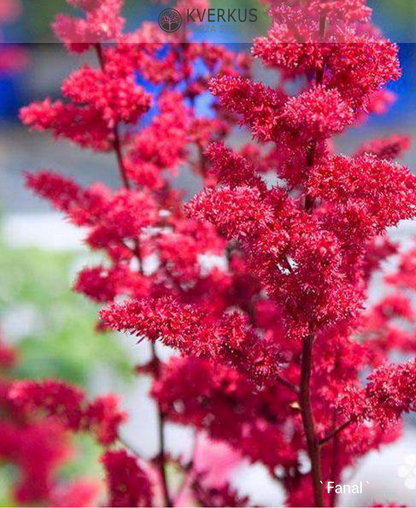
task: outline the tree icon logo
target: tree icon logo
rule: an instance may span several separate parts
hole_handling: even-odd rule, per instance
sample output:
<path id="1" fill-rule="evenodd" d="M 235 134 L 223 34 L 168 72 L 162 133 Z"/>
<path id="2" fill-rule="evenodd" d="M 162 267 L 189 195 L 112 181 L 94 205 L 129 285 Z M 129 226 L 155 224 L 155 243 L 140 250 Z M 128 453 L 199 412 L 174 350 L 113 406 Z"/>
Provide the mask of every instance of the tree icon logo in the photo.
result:
<path id="1" fill-rule="evenodd" d="M 182 17 L 180 13 L 175 9 L 171 8 L 167 8 L 162 11 L 159 16 L 158 21 L 160 28 L 166 32 L 171 33 L 177 31 L 180 27 L 182 23 Z"/>

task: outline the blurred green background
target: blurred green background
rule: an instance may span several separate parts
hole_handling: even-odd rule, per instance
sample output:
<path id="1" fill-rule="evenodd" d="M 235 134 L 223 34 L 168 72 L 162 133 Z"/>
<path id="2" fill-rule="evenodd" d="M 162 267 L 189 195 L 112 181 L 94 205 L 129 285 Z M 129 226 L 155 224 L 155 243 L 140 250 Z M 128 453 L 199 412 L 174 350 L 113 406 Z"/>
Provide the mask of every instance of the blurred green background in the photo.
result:
<path id="1" fill-rule="evenodd" d="M 128 382 L 131 376 L 132 364 L 126 351 L 113 334 L 95 333 L 95 325 L 99 308 L 82 296 L 72 292 L 71 287 L 76 271 L 76 260 L 79 254 L 62 252 L 51 252 L 34 248 L 9 248 L 3 241 L 0 245 L 0 322 L 5 330 L 6 337 L 9 329 L 21 352 L 21 358 L 17 372 L 20 377 L 28 377 L 34 379 L 49 377 L 61 378 L 77 384 L 87 385 L 98 366 L 103 367 Z"/>
<path id="2" fill-rule="evenodd" d="M 6 341 L 16 346 L 18 353 L 18 363 L 13 373 L 19 378 L 58 378 L 95 390 L 99 389 L 93 379 L 98 370 L 103 370 L 110 376 L 114 376 L 122 386 L 129 386 L 133 380 L 133 362 L 122 341 L 113 334 L 94 333 L 98 308 L 85 298 L 71 291 L 72 280 L 79 264 L 80 253 L 71 252 L 53 252 L 36 248 L 14 248 L 0 241 L 0 323 Z M 59 472 L 60 481 L 71 482 L 81 478 L 100 478 L 103 473 L 99 458 L 103 450 L 90 436 L 81 434 L 73 437 L 74 456 L 63 465 Z M 9 462 L 0 462 L 0 506 L 13 506 L 12 489 L 19 475 L 17 468 Z"/>

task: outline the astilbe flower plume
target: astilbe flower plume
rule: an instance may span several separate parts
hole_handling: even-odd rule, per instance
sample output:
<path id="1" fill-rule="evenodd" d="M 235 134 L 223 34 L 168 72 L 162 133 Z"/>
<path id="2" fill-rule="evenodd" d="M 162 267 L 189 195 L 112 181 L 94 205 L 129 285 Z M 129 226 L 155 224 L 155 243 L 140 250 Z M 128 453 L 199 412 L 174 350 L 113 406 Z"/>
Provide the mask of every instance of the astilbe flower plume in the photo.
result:
<path id="1" fill-rule="evenodd" d="M 110 502 L 109 506 L 115 507 L 136 506 L 152 506 L 152 501 L 151 484 L 146 474 L 139 466 L 135 457 L 129 456 L 125 450 L 120 450 L 116 451 L 107 451 L 102 458 L 102 462 L 106 470 L 110 494 Z"/>
<path id="2" fill-rule="evenodd" d="M 99 442 L 105 445 L 113 443 L 118 438 L 118 427 L 125 420 L 126 416 L 118 407 L 116 398 L 112 395 L 101 397 L 90 403 L 85 401 L 85 395 L 80 389 L 55 380 L 46 380 L 41 382 L 27 381 L 15 382 L 10 389 L 8 396 L 10 402 L 21 411 L 28 411 L 32 413 L 39 411 L 53 417 L 58 420 L 60 424 L 72 431 L 86 430 L 95 434 Z"/>
<path id="3" fill-rule="evenodd" d="M 59 16 L 53 28 L 71 52 L 94 51 L 97 64 L 74 72 L 63 84 L 64 101 L 33 103 L 20 112 L 24 124 L 96 151 L 114 153 L 122 187 L 115 191 L 98 182 L 86 188 L 49 170 L 27 175 L 28 186 L 85 231 L 87 246 L 106 255 L 99 264 L 82 269 L 73 287 L 94 301 L 108 304 L 102 309 L 99 330 L 126 331 L 151 343 L 151 361 L 136 370 L 153 376 L 152 396 L 156 402 L 159 452 L 150 462 L 119 449 L 106 451 L 103 457 L 111 506 L 173 505 L 178 498 L 167 476 L 167 465 L 174 460 L 165 449 L 166 421 L 174 421 L 232 446 L 252 462 L 261 462 L 284 490 L 287 506 L 336 505 L 336 494 L 323 491 L 326 481 L 339 482 L 345 468 L 354 466 L 364 454 L 400 437 L 400 415 L 414 409 L 415 361 L 398 366 L 387 363 L 392 350 L 415 354 L 415 320 L 411 303 L 395 291 L 372 307 L 366 298 L 373 275 L 398 248 L 387 238 L 386 229 L 416 215 L 416 177 L 395 161 L 409 146 L 408 138 L 397 135 L 364 143 L 351 155 L 336 154 L 331 138 L 366 120 L 369 113 L 383 113 L 393 98 L 385 85 L 401 76 L 397 46 L 384 38 L 371 23 L 371 11 L 364 0 L 274 0 L 270 6 L 271 26 L 267 36 L 255 39 L 251 54 L 280 75 L 269 87 L 251 78 L 251 59 L 210 43 L 190 43 L 187 32 L 167 35 L 146 22 L 136 32 L 124 34 L 120 0 L 70 0 L 75 7 L 85 10 L 83 18 Z M 121 441 L 119 427 L 123 419 L 111 395 L 89 403 L 82 392 L 55 381 L 24 382 L 11 388 L 12 402 L 31 414 L 50 415 L 72 431 L 90 431 L 103 445 Z M 176 462 L 186 475 L 183 487 L 197 504 L 241 506 L 250 502 L 226 484 L 211 487 L 180 457 Z M 205 187 L 184 206 L 182 193 L 172 185 L 172 178 L 184 166 L 201 180 Z M 414 288 L 415 249 L 402 256 L 398 272 L 387 280 L 392 287 Z M 237 123 L 253 138 L 238 150 L 230 148 L 231 135 Z M 182 357 L 162 362 L 158 353 L 159 342 L 179 351 Z M 208 89 L 215 99 L 208 114 L 201 114 L 197 105 Z M 396 326 L 398 316 L 406 320 L 413 333 Z M 363 373 L 370 371 L 369 383 L 362 387 Z M 191 10 L 206 3 L 197 1 L 185 6 Z M 310 458 L 310 472 L 303 467 L 305 455 Z"/>
<path id="4" fill-rule="evenodd" d="M 22 354 L 14 347 L 9 346 L 2 334 L 0 341 L 0 459 L 3 465 L 15 467 L 19 475 L 13 477 L 10 494 L 3 489 L 3 493 L 9 495 L 11 502 L 21 505 L 76 506 L 94 506 L 98 499 L 100 487 L 99 482 L 92 478 L 65 479 L 63 469 L 73 458 L 75 450 L 74 445 L 68 434 L 67 426 L 57 419 L 51 419 L 43 415 L 24 411 L 11 400 L 11 394 L 18 386 L 22 387 L 22 383 L 28 383 L 32 385 L 31 381 L 15 381 L 16 373 Z M 80 391 L 66 388 L 62 384 L 61 391 L 65 397 L 62 401 L 66 406 L 63 417 L 72 424 L 76 422 L 73 416 L 68 419 L 69 413 L 78 414 L 73 412 L 74 404 L 82 395 Z M 48 400 L 43 403 L 49 405 Z"/>

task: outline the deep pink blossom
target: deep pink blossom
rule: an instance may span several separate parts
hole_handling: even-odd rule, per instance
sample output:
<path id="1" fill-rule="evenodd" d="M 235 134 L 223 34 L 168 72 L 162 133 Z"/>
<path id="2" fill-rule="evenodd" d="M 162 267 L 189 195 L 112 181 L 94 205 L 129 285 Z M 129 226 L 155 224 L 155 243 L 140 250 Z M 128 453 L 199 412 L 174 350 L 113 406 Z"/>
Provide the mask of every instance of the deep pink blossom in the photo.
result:
<path id="1" fill-rule="evenodd" d="M 378 368 L 370 375 L 368 384 L 363 390 L 349 390 L 342 400 L 342 409 L 347 417 L 361 420 L 365 419 L 374 420 L 380 423 L 384 426 L 390 424 L 395 423 L 403 413 L 415 410 L 416 371 L 415 361 L 413 360 L 404 364 L 398 365 L 385 365 Z"/>
<path id="2" fill-rule="evenodd" d="M 115 305 L 101 311 L 101 317 L 106 325 L 113 329 L 124 331 L 129 331 L 140 337 L 145 337 L 153 341 L 162 340 L 166 345 L 178 348 L 184 353 L 233 365 L 243 370 L 254 378 L 262 379 L 271 377 L 280 370 L 278 365 L 279 353 L 274 346 L 266 341 L 262 343 L 258 341 L 253 330 L 249 329 L 247 317 L 236 312 L 224 315 L 218 319 L 195 307 L 189 305 L 183 306 L 170 299 L 161 299 L 157 301 L 133 301 L 120 305 Z"/>
<path id="3" fill-rule="evenodd" d="M 305 92 L 288 100 L 284 107 L 283 114 L 289 126 L 295 129 L 305 131 L 316 139 L 343 131 L 348 124 L 352 122 L 354 113 L 351 107 L 343 101 L 339 92 L 335 89 L 326 89 L 323 87 L 316 87 Z"/>
<path id="4" fill-rule="evenodd" d="M 20 114 L 22 122 L 34 129 L 42 131 L 51 130 L 55 138 L 64 138 L 69 139 L 84 148 L 92 148 L 102 151 L 106 151 L 110 148 L 114 134 L 102 116 L 101 112 L 90 106 L 78 107 L 71 103 L 65 104 L 61 101 L 57 101 L 53 102 L 49 99 L 45 99 L 42 103 L 34 103 L 27 107 L 22 109 Z"/>
<path id="5" fill-rule="evenodd" d="M 128 78 L 122 79 L 110 75 L 100 70 L 93 69 L 85 65 L 84 67 L 72 74 L 64 83 L 62 87 L 62 91 L 65 96 L 72 100 L 74 104 L 86 105 L 94 108 L 106 122 L 110 128 L 115 126 L 119 122 L 130 123 L 135 124 L 138 120 L 150 107 L 150 98 L 140 86 L 136 85 L 132 76 Z"/>
<path id="6" fill-rule="evenodd" d="M 412 218 L 415 213 L 414 191 L 416 187 L 416 178 L 404 167 L 367 154 L 353 158 L 342 156 L 335 156 L 323 164 L 314 169 L 309 180 L 309 189 L 312 196 L 325 200 L 335 207 L 338 222 L 343 222 L 343 228 L 350 226 L 358 228 L 356 234 L 367 235 L 373 235 L 381 233 L 386 227 L 396 225 L 402 219 Z"/>
<path id="7" fill-rule="evenodd" d="M 65 15 L 58 15 L 52 26 L 58 38 L 63 41 L 69 50 L 77 52 L 83 52 L 91 48 L 94 44 L 116 40 L 120 35 L 125 21 L 120 16 L 120 12 L 123 4 L 122 0 L 103 0 L 98 2 L 94 0 L 76 1 L 70 1 L 75 6 L 82 8 L 86 10 L 86 18 L 77 18 Z"/>
<path id="8" fill-rule="evenodd" d="M 108 506 L 117 507 L 132 506 L 136 507 L 141 506 L 152 506 L 152 495 L 150 482 L 146 474 L 138 464 L 136 459 L 123 450 L 116 451 L 107 451 L 102 458 L 102 462 L 105 468 L 108 480 L 110 505 Z"/>
<path id="9" fill-rule="evenodd" d="M 15 407 L 24 412 L 40 412 L 52 417 L 65 427 L 73 431 L 88 430 L 95 434 L 98 441 L 105 445 L 114 442 L 118 435 L 118 428 L 125 419 L 126 415 L 118 409 L 118 399 L 113 396 L 101 397 L 90 403 L 86 401 L 84 393 L 79 389 L 63 382 L 52 380 L 46 380 L 41 382 L 29 381 L 16 382 L 11 386 L 8 397 Z"/>
<path id="10" fill-rule="evenodd" d="M 393 161 L 403 156 L 403 154 L 411 147 L 411 140 L 408 136 L 394 135 L 387 138 L 376 139 L 363 144 L 357 152 L 356 156 L 364 154 L 370 154 L 386 160 Z"/>

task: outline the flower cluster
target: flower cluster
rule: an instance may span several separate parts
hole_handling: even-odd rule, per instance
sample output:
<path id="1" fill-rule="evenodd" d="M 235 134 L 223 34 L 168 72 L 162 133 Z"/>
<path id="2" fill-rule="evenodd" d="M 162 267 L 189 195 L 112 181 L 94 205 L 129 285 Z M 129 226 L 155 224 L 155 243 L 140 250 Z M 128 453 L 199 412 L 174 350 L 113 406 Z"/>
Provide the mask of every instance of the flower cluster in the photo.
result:
<path id="1" fill-rule="evenodd" d="M 117 451 L 107 451 L 102 458 L 102 462 L 107 472 L 110 495 L 110 506 L 115 507 L 138 506 L 152 506 L 152 497 L 151 484 L 147 475 L 138 464 L 136 459 L 128 454 L 125 450 L 119 450 Z"/>
<path id="2" fill-rule="evenodd" d="M 272 470 L 278 465 L 293 466 L 297 463 L 296 443 L 299 438 L 298 432 L 291 436 L 285 435 L 284 427 L 287 417 L 295 412 L 289 405 L 296 400 L 290 390 L 282 391 L 280 387 L 271 386 L 259 393 L 251 381 L 231 368 L 220 366 L 195 357 L 171 360 L 163 370 L 163 374 L 153 387 L 153 395 L 159 402 L 163 410 L 173 421 L 183 424 L 191 424 L 200 429 L 207 431 L 212 438 L 225 441 L 255 462 L 259 460 Z"/>
<path id="3" fill-rule="evenodd" d="M 40 382 L 26 381 L 15 381 L 8 386 L 5 394 L 7 407 L 10 414 L 18 424 L 10 422 L 0 422 L 3 436 L 0 445 L 0 455 L 7 460 L 18 464 L 24 474 L 21 484 L 16 487 L 15 497 L 19 503 L 34 502 L 56 506 L 94 506 L 101 487 L 98 482 L 82 480 L 72 485 L 55 484 L 54 476 L 60 465 L 71 457 L 72 452 L 68 444 L 68 433 L 80 431 L 90 433 L 102 445 L 107 447 L 115 442 L 119 437 L 119 426 L 125 419 L 125 414 L 118 409 L 116 398 L 112 395 L 100 397 L 89 403 L 85 401 L 85 395 L 81 390 L 63 382 L 48 380 Z M 103 454 L 102 461 L 108 476 L 108 506 L 149 506 L 151 497 L 151 484 L 148 473 L 139 466 L 135 457 L 129 456 L 124 450 L 108 451 Z"/>
<path id="4" fill-rule="evenodd" d="M 118 409 L 118 400 L 112 395 L 100 397 L 90 403 L 86 403 L 84 393 L 77 388 L 55 380 L 46 380 L 41 382 L 27 381 L 15 382 L 10 389 L 8 397 L 11 403 L 21 411 L 27 411 L 33 414 L 39 412 L 52 416 L 59 421 L 61 425 L 69 430 L 92 432 L 101 444 L 106 445 L 113 443 L 118 438 L 118 427 L 125 419 L 126 415 Z"/>
<path id="5" fill-rule="evenodd" d="M 62 15 L 58 16 L 53 25 L 54 30 L 59 39 L 65 42 L 69 50 L 80 53 L 86 51 L 97 42 L 103 42 L 117 40 L 121 35 L 122 29 L 124 25 L 124 20 L 121 16 L 122 0 L 105 0 L 101 1 L 93 0 L 68 0 L 73 6 L 84 10 L 86 15 L 85 18 Z"/>
<path id="6" fill-rule="evenodd" d="M 109 450 L 103 457 L 112 506 L 173 505 L 180 497 L 169 483 L 167 464 L 175 460 L 165 452 L 165 425 L 168 420 L 188 426 L 230 445 L 250 461 L 264 463 L 273 479 L 285 490 L 287 506 L 335 505 L 337 500 L 322 491 L 325 481 L 339 481 L 344 469 L 352 466 L 366 453 L 400 436 L 400 414 L 414 409 L 415 361 L 399 366 L 387 364 L 392 349 L 408 353 L 416 350 L 411 333 L 395 323 L 401 318 L 411 330 L 416 323 L 410 300 L 394 292 L 369 309 L 365 298 L 374 273 L 398 249 L 386 237 L 386 229 L 416 215 L 416 177 L 395 161 L 409 145 L 408 138 L 398 135 L 366 142 L 352 155 L 337 155 L 331 138 L 364 121 L 371 112 L 383 113 L 393 97 L 384 86 L 400 77 L 397 46 L 381 36 L 371 23 L 371 11 L 364 0 L 273 0 L 270 10 L 272 25 L 267 36 L 255 40 L 251 54 L 279 76 L 270 87 L 252 80 L 250 59 L 224 48 L 165 34 L 146 22 L 135 33 L 122 33 L 121 0 L 69 0 L 85 12 L 82 18 L 59 16 L 53 27 L 71 52 L 94 51 L 97 65 L 84 67 L 65 80 L 62 91 L 66 101 L 45 100 L 22 109 L 23 123 L 93 150 L 113 152 L 121 182 L 117 191 L 98 183 L 86 188 L 49 170 L 27 175 L 28 186 L 86 232 L 86 244 L 106 257 L 100 264 L 83 269 L 75 282 L 75 290 L 106 306 L 100 312 L 99 330 L 119 330 L 150 341 L 152 360 L 136 369 L 153 377 L 152 395 L 157 404 L 160 453 L 150 461 L 130 456 L 123 450 Z M 111 396 L 88 403 L 81 391 L 54 381 L 17 384 L 10 393 L 15 405 L 32 414 L 47 414 L 71 431 L 90 431 L 105 445 L 115 441 L 123 417 Z M 203 476 L 181 458 L 176 461 L 186 477 L 183 487 L 194 502 L 214 506 L 241 506 L 249 503 L 225 483 L 218 486 L 208 485 Z M 178 170 L 191 172 L 205 187 L 184 206 L 182 193 L 171 183 Z M 390 276 L 389 284 L 414 289 L 415 250 L 404 255 L 397 273 Z M 237 123 L 253 139 L 237 150 L 229 148 Z M 165 362 L 158 357 L 157 342 L 175 349 L 182 354 Z M 209 89 L 214 99 L 208 112 L 197 107 Z M 375 368 L 365 389 L 361 384 L 363 373 Z M 310 459 L 311 470 L 303 468 L 306 455 Z M 194 1 L 195 9 L 206 2 Z"/>
<path id="7" fill-rule="evenodd" d="M 255 378 L 273 377 L 279 370 L 279 354 L 274 344 L 270 344 L 267 340 L 260 341 L 252 329 L 248 326 L 249 320 L 240 313 L 228 313 L 217 319 L 212 319 L 208 308 L 204 314 L 205 307 L 199 309 L 192 305 L 181 306 L 174 300 L 163 298 L 156 302 L 143 300 L 139 301 L 131 301 L 121 305 L 115 305 L 102 311 L 101 316 L 104 323 L 108 327 L 139 334 L 153 341 L 160 339 L 167 345 L 173 347 L 178 347 L 183 353 L 232 365 L 236 368 Z"/>
<path id="8" fill-rule="evenodd" d="M 15 381 L 15 369 L 18 365 L 19 355 L 17 350 L 7 345 L 6 341 L 1 336 L 0 343 L 0 459 L 2 463 L 14 466 L 19 473 L 17 478 L 13 480 L 10 493 L 6 492 L 14 503 L 25 505 L 72 506 L 93 506 L 97 501 L 100 489 L 99 483 L 95 479 L 79 478 L 69 481 L 64 479 L 62 468 L 70 462 L 75 452 L 74 446 L 65 426 L 60 421 L 47 418 L 41 415 L 35 416 L 22 411 L 11 401 L 11 393 L 19 386 L 27 382 Z M 71 409 L 69 405 L 66 409 L 68 416 Z M 104 424 L 104 418 L 100 417 L 100 422 Z"/>
<path id="9" fill-rule="evenodd" d="M 369 377 L 369 382 L 365 389 L 361 390 L 349 390 L 341 400 L 341 406 L 347 417 L 354 420 L 364 419 L 377 421 L 384 425 L 395 423 L 403 413 L 407 413 L 415 410 L 415 401 L 416 379 L 415 361 L 413 360 L 403 364 L 395 366 L 387 365 L 377 368 Z"/>

